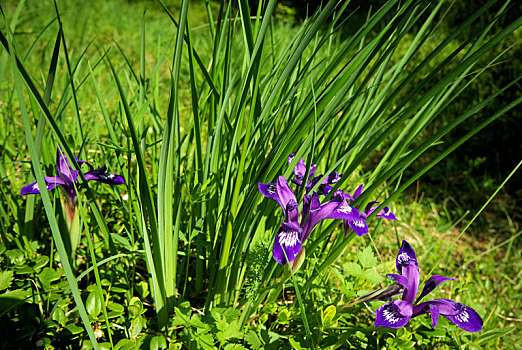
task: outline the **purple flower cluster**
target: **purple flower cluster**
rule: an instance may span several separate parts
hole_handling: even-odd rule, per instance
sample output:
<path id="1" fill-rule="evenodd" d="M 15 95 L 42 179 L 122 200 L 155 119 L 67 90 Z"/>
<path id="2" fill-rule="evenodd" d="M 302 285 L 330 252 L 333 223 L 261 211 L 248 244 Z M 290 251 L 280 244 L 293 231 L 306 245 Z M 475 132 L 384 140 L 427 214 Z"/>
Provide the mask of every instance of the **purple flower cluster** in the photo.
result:
<path id="1" fill-rule="evenodd" d="M 294 168 L 291 182 L 298 186 L 305 186 L 305 194 L 300 214 L 296 197 L 285 177 L 280 176 L 275 183 L 258 184 L 259 191 L 266 197 L 277 201 L 284 211 L 285 219 L 282 223 L 276 235 L 273 250 L 274 259 L 280 264 L 284 264 L 294 261 L 298 255 L 304 243 L 312 231 L 319 222 L 326 219 L 343 219 L 345 229 L 351 228 L 360 236 L 368 233 L 367 218 L 378 207 L 374 206 L 379 202 L 370 202 L 362 213 L 357 208 L 350 205 L 362 192 L 362 185 L 358 187 L 353 196 L 338 190 L 333 195 L 329 201 L 321 203 L 320 195 L 327 196 L 335 184 L 340 180 L 343 175 L 336 172 L 330 174 L 319 184 L 319 193 L 312 190 L 321 179 L 322 175 L 315 176 L 316 164 L 311 164 L 308 178 L 305 182 L 306 167 L 302 157 Z M 397 220 L 389 208 L 385 207 L 377 215 L 386 219 Z M 292 162 L 295 154 L 291 154 L 288 159 L 288 165 Z"/>
<path id="2" fill-rule="evenodd" d="M 58 144 L 56 160 L 57 177 L 44 177 L 48 192 L 58 186 L 62 188 L 67 195 L 70 203 L 74 208 L 76 202 L 77 194 L 76 190 L 79 185 L 78 179 L 79 171 L 73 169 L 70 164 L 66 156 Z M 92 165 L 86 161 L 80 160 L 75 156 L 77 163 L 81 166 L 86 163 L 90 170 L 84 174 L 85 180 L 89 181 L 93 180 L 107 184 L 112 185 L 124 184 L 125 182 L 121 175 L 111 174 L 106 172 L 107 168 L 105 165 L 98 169 L 94 169 Z M 40 189 L 37 182 L 34 182 L 21 188 L 21 195 L 34 194 L 40 194 Z"/>
<path id="3" fill-rule="evenodd" d="M 320 196 L 327 197 L 344 174 L 334 172 L 325 177 L 321 175 L 315 176 L 316 165 L 312 164 L 305 180 L 307 169 L 302 157 L 294 168 L 292 181 L 298 188 L 304 187 L 305 194 L 302 205 L 298 204 L 296 197 L 285 177 L 280 176 L 275 183 L 259 183 L 258 188 L 265 197 L 276 200 L 283 209 L 284 219 L 276 235 L 273 248 L 273 257 L 280 264 L 292 263 L 292 269 L 298 268 L 304 257 L 304 243 L 316 225 L 321 221 L 327 219 L 342 219 L 345 232 L 351 229 L 359 236 L 367 234 L 369 230 L 366 220 L 378 207 L 378 202 L 370 201 L 363 210 L 352 204 L 363 192 L 363 185 L 358 186 L 352 196 L 340 190 L 335 191 L 329 200 L 321 202 Z M 416 298 L 419 286 L 420 275 L 415 250 L 404 240 L 396 260 L 398 274 L 387 274 L 388 278 L 394 280 L 394 284 L 364 296 L 349 304 L 365 301 L 378 300 L 388 300 L 394 296 L 402 293 L 402 299 L 388 302 L 376 311 L 376 327 L 400 328 L 406 325 L 411 318 L 427 313 L 431 315 L 433 328 L 437 324 L 439 315 L 444 316 L 460 328 L 470 332 L 479 332 L 482 328 L 483 321 L 474 309 L 448 299 L 438 299 L 420 303 L 422 299 L 444 281 L 454 280 L 443 276 L 434 275 L 428 279 L 419 297 Z M 375 215 L 390 220 L 398 220 L 387 205 Z M 287 160 L 290 165 L 295 154 L 291 154 Z"/>
<path id="4" fill-rule="evenodd" d="M 440 283 L 454 279 L 436 275 L 430 277 L 424 286 L 420 296 L 416 298 L 419 286 L 420 277 L 418 264 L 415 252 L 409 243 L 404 240 L 396 259 L 396 266 L 399 274 L 390 274 L 386 275 L 404 288 L 401 300 L 396 300 L 386 303 L 376 311 L 376 319 L 375 326 L 380 327 L 399 328 L 405 326 L 411 318 L 424 314 L 430 313 L 431 315 L 433 328 L 437 325 L 439 314 L 445 317 L 462 329 L 471 332 L 479 332 L 482 328 L 483 322 L 481 318 L 475 310 L 469 307 L 448 299 L 437 299 L 420 303 L 423 298 L 437 287 Z"/>

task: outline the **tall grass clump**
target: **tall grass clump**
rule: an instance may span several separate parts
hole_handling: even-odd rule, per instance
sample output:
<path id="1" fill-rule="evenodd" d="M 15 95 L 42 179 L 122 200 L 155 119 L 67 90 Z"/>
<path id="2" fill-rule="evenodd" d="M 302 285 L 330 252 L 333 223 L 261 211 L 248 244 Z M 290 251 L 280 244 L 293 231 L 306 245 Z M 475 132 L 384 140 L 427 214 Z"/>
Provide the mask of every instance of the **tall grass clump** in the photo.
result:
<path id="1" fill-rule="evenodd" d="M 111 265 L 118 273 L 118 281 L 128 285 L 125 304 L 139 308 L 126 332 L 143 328 L 146 314 L 151 329 L 172 335 L 187 302 L 207 315 L 227 307 L 239 310 L 238 328 L 244 327 L 258 311 L 279 297 L 284 286 L 295 291 L 308 344 L 314 342 L 303 301 L 321 297 L 323 290 L 317 286 L 330 274 L 329 269 L 355 240 L 355 232 L 347 235 L 333 222 L 320 223 L 307 240 L 305 261 L 298 271 L 289 271 L 270 257 L 275 235 L 283 219 L 276 207 L 259 194 L 258 183 L 275 182 L 281 173 L 288 179 L 301 157 L 325 171 L 315 190 L 334 171 L 344 174 L 326 197 L 329 201 L 337 188 L 350 192 L 364 182 L 365 190 L 352 204 L 362 209 L 374 198 L 380 199 L 379 209 L 368 217 L 370 225 L 376 214 L 467 140 L 521 102 L 520 96 L 491 115 L 478 116 L 483 108 L 517 83 L 520 76 L 462 114 L 446 117 L 447 108 L 485 72 L 509 57 L 510 47 L 494 57 L 486 55 L 520 27 L 522 19 L 498 26 L 505 12 L 510 10 L 510 2 L 489 1 L 453 31 L 441 33 L 438 28 L 452 8 L 451 3 L 414 0 L 390 0 L 369 13 L 363 26 L 349 32 L 342 30 L 359 12 L 350 10 L 349 2 L 330 1 L 296 28 L 288 29 L 273 18 L 278 4 L 275 0 L 261 2 L 253 14 L 246 0 L 233 6 L 228 2 L 206 3 L 207 23 L 203 27 L 191 25 L 189 1 L 184 0 L 175 12 L 160 1 L 158 5 L 171 27 L 151 40 L 145 12 L 135 33 L 139 55 L 133 57 L 117 41 L 100 46 L 94 41 L 80 48 L 67 45 L 72 39 L 64 29 L 68 5 L 57 1 L 47 9 L 54 12 L 33 43 L 16 36 L 19 16 L 23 15 L 24 1 L 11 13 L 2 8 L 0 78 L 9 105 L 20 117 L 4 114 L 0 117 L 5 129 L 2 142 L 2 179 L 14 187 L 2 190 L 3 199 L 18 218 L 10 233 L 25 252 L 34 250 L 39 224 L 49 228 L 58 255 L 50 264 L 61 263 L 78 315 L 93 346 L 98 347 L 90 309 L 100 303 L 100 323 L 113 347 L 112 335 L 130 336 L 111 326 L 108 294 L 103 276 Z M 57 142 L 79 175 L 78 209 L 86 254 L 71 255 L 61 223 L 59 193 L 42 191 L 43 214 L 36 195 L 23 202 L 17 198 L 20 186 L 35 181 L 44 189 L 46 176 L 51 176 Z M 125 178 L 125 186 L 101 189 L 87 182 L 80 158 L 103 165 Z M 431 147 L 443 144 L 445 150 L 410 174 L 405 171 Z M 444 137 L 473 116 L 475 123 L 468 133 L 450 145 L 444 143 Z M 95 273 L 91 297 L 84 297 L 81 270 Z M 470 30 L 477 19 L 494 9 L 496 16 L 479 30 Z M 154 306 L 146 311 L 133 292 L 151 286 L 141 299 L 151 299 Z M 33 65 L 37 49 L 51 59 L 45 67 Z M 369 157 L 380 157 L 374 168 L 364 166 Z M 39 45 L 46 37 L 53 44 L 43 49 Z M 287 159 L 290 153 L 296 153 L 289 166 Z M 136 272 L 144 283 L 137 286 Z M 98 116 L 87 115 L 86 111 L 96 111 Z M 434 50 L 422 51 L 428 43 Z M 444 116 L 448 123 L 437 123 Z M 302 200 L 304 191 L 295 194 Z"/>

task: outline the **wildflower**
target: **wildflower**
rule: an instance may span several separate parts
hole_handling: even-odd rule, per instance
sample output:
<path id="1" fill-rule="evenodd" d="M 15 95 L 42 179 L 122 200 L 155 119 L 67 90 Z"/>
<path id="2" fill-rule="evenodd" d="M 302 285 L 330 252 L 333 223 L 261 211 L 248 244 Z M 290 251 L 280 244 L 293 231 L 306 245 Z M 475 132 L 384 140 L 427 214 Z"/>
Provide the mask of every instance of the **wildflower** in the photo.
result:
<path id="1" fill-rule="evenodd" d="M 66 194 L 67 200 L 61 198 L 63 216 L 68 230 L 70 242 L 70 253 L 72 258 L 80 240 L 81 232 L 80 221 L 76 209 L 76 204 L 77 194 L 76 189 L 79 185 L 78 179 L 79 171 L 73 169 L 70 164 L 66 156 L 58 144 L 56 162 L 58 177 L 43 177 L 46 184 L 47 192 L 58 186 L 62 188 Z M 107 168 L 105 165 L 98 169 L 94 169 L 88 162 L 79 159 L 75 156 L 77 163 L 81 166 L 85 163 L 91 170 L 83 174 L 86 181 L 94 180 L 100 182 L 112 185 L 125 184 L 124 179 L 119 175 L 106 173 Z M 21 188 L 21 195 L 34 194 L 40 194 L 40 189 L 37 182 L 34 182 Z"/>
<path id="2" fill-rule="evenodd" d="M 291 181 L 296 184 L 300 186 L 302 185 L 306 171 L 306 166 L 302 157 L 300 159 L 297 164 L 293 171 L 294 177 Z M 315 172 L 316 168 L 316 164 L 312 164 L 310 168 L 309 180 L 312 178 Z M 295 153 L 291 153 L 288 158 L 288 165 L 290 165 L 293 160 L 295 156 Z"/>
<path id="3" fill-rule="evenodd" d="M 285 221 L 281 225 L 276 235 L 273 250 L 274 259 L 281 264 L 285 264 L 294 260 L 298 255 L 301 250 L 302 246 L 312 231 L 319 222 L 325 219 L 339 219 L 352 220 L 359 217 L 359 213 L 356 209 L 349 206 L 341 191 L 339 191 L 333 196 L 331 201 L 321 204 L 318 196 L 315 192 L 310 195 L 305 195 L 300 223 L 299 218 L 298 204 L 294 193 L 291 189 L 286 178 L 280 175 L 277 182 L 265 184 L 259 182 L 258 187 L 261 193 L 266 197 L 277 201 L 281 206 L 285 215 Z"/>
<path id="4" fill-rule="evenodd" d="M 302 186 L 304 178 L 306 174 L 306 166 L 303 159 L 301 157 L 293 171 L 294 177 L 290 180 L 299 186 Z M 309 193 L 311 190 L 318 182 L 323 176 L 322 174 L 315 177 L 314 176 L 316 169 L 316 164 L 312 163 L 310 169 L 308 180 L 310 180 L 306 182 L 306 193 Z M 330 185 L 337 183 L 341 178 L 342 174 L 340 174 L 336 171 L 331 173 L 322 181 L 320 187 L 324 190 L 325 187 L 333 188 Z M 295 153 L 291 153 L 288 158 L 288 165 L 290 165 L 295 156 Z"/>
<path id="5" fill-rule="evenodd" d="M 75 186 L 78 186 L 78 181 L 79 171 L 73 169 L 70 164 L 66 156 L 58 144 L 56 163 L 58 177 L 44 177 L 45 182 L 47 187 L 47 191 L 53 190 L 56 186 L 60 186 L 64 190 L 68 197 L 71 206 L 75 206 L 77 195 Z M 92 165 L 85 161 L 79 159 L 75 156 L 76 160 L 81 167 L 84 163 L 91 169 L 84 174 L 85 180 L 89 181 L 93 180 L 112 185 L 125 184 L 124 179 L 119 175 L 106 173 L 107 168 L 105 165 L 98 169 L 94 169 Z M 34 182 L 21 188 L 21 195 L 34 194 L 39 194 L 40 190 L 37 182 Z"/>
<path id="6" fill-rule="evenodd" d="M 367 217 L 371 214 L 379 207 L 374 205 L 380 203 L 376 201 L 370 201 L 367 205 L 364 211 L 360 212 L 360 216 L 355 220 L 347 220 L 343 221 L 345 232 L 350 228 L 359 236 L 366 235 L 369 231 L 366 221 Z M 379 217 L 390 220 L 397 220 L 396 216 L 390 210 L 389 205 L 384 208 L 376 215 Z M 355 191 L 353 197 L 348 194 L 343 194 L 348 198 L 353 201 L 361 195 L 363 189 L 363 185 L 360 185 Z"/>
<path id="7" fill-rule="evenodd" d="M 437 299 L 430 301 L 419 303 L 421 299 L 435 289 L 440 283 L 454 279 L 436 275 L 429 278 L 424 287 L 419 297 L 415 300 L 418 291 L 419 283 L 419 269 L 416 257 L 415 252 L 408 242 L 403 241 L 402 246 L 396 259 L 396 264 L 399 274 L 389 274 L 388 277 L 404 287 L 402 299 L 389 302 L 376 310 L 376 318 L 375 327 L 401 328 L 407 324 L 411 318 L 427 313 L 431 314 L 433 329 L 437 324 L 439 315 L 444 316 L 456 325 L 464 330 L 471 332 L 477 332 L 481 330 L 483 322 L 481 318 L 475 310 L 469 307 L 454 301 L 447 299 Z"/>

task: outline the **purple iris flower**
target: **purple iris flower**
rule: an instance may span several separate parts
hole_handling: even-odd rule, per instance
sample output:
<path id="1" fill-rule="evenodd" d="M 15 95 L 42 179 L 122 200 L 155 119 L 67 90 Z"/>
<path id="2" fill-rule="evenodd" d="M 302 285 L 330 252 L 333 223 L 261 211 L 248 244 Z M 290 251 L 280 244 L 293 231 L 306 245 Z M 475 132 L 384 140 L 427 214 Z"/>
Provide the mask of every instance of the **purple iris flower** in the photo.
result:
<path id="1" fill-rule="evenodd" d="M 302 157 L 300 159 L 293 171 L 294 177 L 290 180 L 299 186 L 303 185 L 304 178 L 306 174 L 306 166 Z M 306 183 L 306 193 L 309 193 L 314 186 L 316 185 L 323 176 L 322 174 L 314 177 L 316 169 L 316 164 L 312 163 L 310 169 L 308 180 Z M 321 183 L 321 192 L 324 192 L 326 187 L 331 189 L 333 184 L 337 183 L 341 178 L 343 174 L 340 174 L 336 171 L 329 174 Z M 295 156 L 295 153 L 291 153 L 288 158 L 288 165 L 290 165 Z"/>
<path id="2" fill-rule="evenodd" d="M 66 156 L 63 152 L 59 144 L 57 150 L 56 164 L 58 176 L 56 177 L 44 177 L 45 182 L 47 187 L 47 191 L 53 190 L 56 186 L 60 186 L 64 190 L 68 197 L 70 203 L 74 208 L 77 196 L 75 185 L 78 186 L 78 181 L 79 171 L 73 169 L 70 164 Z M 78 159 L 75 155 L 75 158 L 79 165 L 87 164 L 91 171 L 84 173 L 85 180 L 89 181 L 93 180 L 112 185 L 124 184 L 125 182 L 123 178 L 119 175 L 106 173 L 107 168 L 105 165 L 98 169 L 94 169 L 92 165 L 85 161 Z M 21 188 L 21 195 L 34 194 L 39 194 L 40 190 L 37 181 Z"/>
<path id="3" fill-rule="evenodd" d="M 380 202 L 374 201 L 370 201 L 367 205 L 364 211 L 360 212 L 360 216 L 355 220 L 347 220 L 343 221 L 345 232 L 347 232 L 349 228 L 353 229 L 356 234 L 360 236 L 367 234 L 369 231 L 366 221 L 367 217 L 375 211 L 379 207 L 375 205 Z M 376 215 L 379 217 L 390 220 L 397 220 L 396 216 L 390 210 L 389 205 L 384 208 Z M 363 190 L 363 185 L 360 185 L 355 191 L 353 197 L 345 193 L 344 196 L 349 199 L 353 201 L 360 196 Z"/>
<path id="4" fill-rule="evenodd" d="M 277 182 L 265 184 L 259 182 L 258 187 L 261 193 L 266 197 L 277 201 L 281 206 L 285 214 L 285 221 L 281 225 L 276 235 L 273 250 L 274 259 L 281 264 L 285 264 L 293 261 L 299 253 L 304 243 L 312 231 L 319 222 L 325 219 L 334 219 L 353 220 L 359 217 L 359 212 L 354 208 L 350 207 L 347 201 L 342 195 L 341 191 L 336 192 L 330 201 L 320 204 L 319 197 L 315 192 L 310 195 L 306 195 L 304 200 L 302 214 L 299 216 L 298 205 L 294 192 L 291 189 L 286 178 L 280 175 Z"/>
<path id="5" fill-rule="evenodd" d="M 469 307 L 454 301 L 447 299 L 437 299 L 430 301 L 419 303 L 421 299 L 435 289 L 440 283 L 454 279 L 436 275 L 429 278 L 424 287 L 419 297 L 415 300 L 418 291 L 419 283 L 419 269 L 418 264 L 414 250 L 409 243 L 404 240 L 401 248 L 396 259 L 396 264 L 399 274 L 387 274 L 388 277 L 404 287 L 404 291 L 401 300 L 395 300 L 387 303 L 376 310 L 376 318 L 375 327 L 401 328 L 407 324 L 411 318 L 427 313 L 431 314 L 433 329 L 437 324 L 439 315 L 444 316 L 456 325 L 464 330 L 471 332 L 477 332 L 482 330 L 483 321 L 476 311 Z"/>

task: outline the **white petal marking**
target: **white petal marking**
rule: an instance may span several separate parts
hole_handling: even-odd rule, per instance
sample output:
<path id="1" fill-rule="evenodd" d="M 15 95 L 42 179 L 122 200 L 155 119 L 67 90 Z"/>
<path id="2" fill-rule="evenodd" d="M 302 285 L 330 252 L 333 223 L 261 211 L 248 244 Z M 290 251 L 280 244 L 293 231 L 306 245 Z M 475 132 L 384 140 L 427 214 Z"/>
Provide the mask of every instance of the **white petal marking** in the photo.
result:
<path id="1" fill-rule="evenodd" d="M 387 309 L 384 309 L 383 311 L 383 315 L 387 322 L 394 324 L 398 322 L 399 320 L 399 319 L 396 314 L 396 313 Z"/>
<path id="2" fill-rule="evenodd" d="M 352 212 L 352 208 L 350 206 L 346 205 L 343 205 L 338 208 L 338 211 L 345 214 L 350 213 Z"/>
<path id="3" fill-rule="evenodd" d="M 365 227 L 364 221 L 353 221 L 353 223 L 356 227 L 363 228 Z"/>
<path id="4" fill-rule="evenodd" d="M 279 244 L 282 246 L 291 247 L 295 246 L 298 242 L 299 241 L 297 231 L 293 231 L 287 232 L 284 231 L 280 233 L 279 238 Z"/>
<path id="5" fill-rule="evenodd" d="M 398 254 L 397 260 L 399 264 L 401 264 L 410 260 L 410 258 L 406 252 L 404 252 L 399 255 Z"/>
<path id="6" fill-rule="evenodd" d="M 458 314 L 454 317 L 460 322 L 465 323 L 469 321 L 469 314 L 465 310 L 459 314 Z"/>

